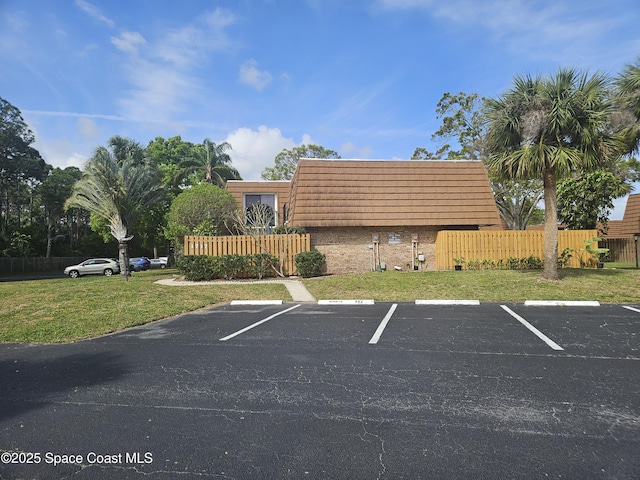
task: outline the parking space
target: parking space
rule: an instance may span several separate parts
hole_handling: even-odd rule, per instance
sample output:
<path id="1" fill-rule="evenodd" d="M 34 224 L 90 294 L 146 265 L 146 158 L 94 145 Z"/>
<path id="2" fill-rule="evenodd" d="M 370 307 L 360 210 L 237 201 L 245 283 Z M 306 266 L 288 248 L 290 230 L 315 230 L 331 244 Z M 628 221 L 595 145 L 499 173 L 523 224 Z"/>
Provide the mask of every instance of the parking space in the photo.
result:
<path id="1" fill-rule="evenodd" d="M 569 478 L 636 479 L 640 470 L 640 376 L 638 346 L 640 312 L 612 304 L 599 307 L 527 307 L 522 304 L 439 305 L 400 303 L 333 305 L 288 303 L 280 305 L 228 305 L 188 314 L 89 341 L 50 346 L 1 346 L 0 351 L 0 384 L 6 387 L 0 400 L 0 451 L 17 453 L 32 452 L 83 456 L 83 460 L 62 465 L 0 463 L 0 478 L 197 478 Z M 525 323 L 563 349 L 556 351 Z M 117 458 L 120 462 L 98 463 L 95 458 Z"/>
<path id="2" fill-rule="evenodd" d="M 568 355 L 615 358 L 640 358 L 640 310 L 633 306 L 629 309 L 619 305 L 602 305 L 598 307 L 528 307 L 520 305 L 515 305 L 511 308 L 524 317 L 560 345 Z"/>
<path id="3" fill-rule="evenodd" d="M 241 305 L 221 307 L 189 316 L 190 328 L 188 333 L 170 324 L 149 326 L 146 331 L 133 330 L 120 335 L 127 337 L 167 335 L 175 341 L 182 337 L 187 341 L 203 342 L 226 341 L 245 343 L 270 341 L 276 344 L 316 344 L 353 345 L 368 344 L 372 347 L 387 348 L 399 347 L 417 350 L 509 354 L 594 356 L 599 357 L 640 358 L 639 339 L 640 309 L 617 305 L 556 307 L 490 304 L 472 305 L 440 305 L 376 303 L 362 305 L 292 304 L 261 306 Z"/>

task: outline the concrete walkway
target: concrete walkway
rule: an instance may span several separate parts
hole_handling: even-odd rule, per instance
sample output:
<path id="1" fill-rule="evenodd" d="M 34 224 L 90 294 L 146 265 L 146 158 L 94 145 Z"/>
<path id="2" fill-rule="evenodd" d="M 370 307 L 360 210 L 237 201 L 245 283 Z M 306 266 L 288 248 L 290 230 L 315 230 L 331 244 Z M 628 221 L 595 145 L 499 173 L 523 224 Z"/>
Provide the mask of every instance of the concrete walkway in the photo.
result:
<path id="1" fill-rule="evenodd" d="M 284 279 L 253 280 L 245 281 L 209 281 L 195 282 L 171 278 L 173 279 L 164 279 L 154 282 L 162 285 L 173 286 L 193 286 L 210 285 L 233 284 L 254 284 L 275 283 L 282 284 L 286 287 L 294 302 L 316 302 L 316 300 L 301 282 L 296 280 Z"/>

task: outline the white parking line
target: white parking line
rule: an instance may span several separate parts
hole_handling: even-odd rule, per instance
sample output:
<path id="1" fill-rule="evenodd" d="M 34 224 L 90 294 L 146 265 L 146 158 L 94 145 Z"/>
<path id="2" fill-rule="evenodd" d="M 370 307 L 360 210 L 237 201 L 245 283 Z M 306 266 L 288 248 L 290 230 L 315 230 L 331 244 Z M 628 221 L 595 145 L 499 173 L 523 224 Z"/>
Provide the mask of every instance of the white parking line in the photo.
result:
<path id="1" fill-rule="evenodd" d="M 369 342 L 369 344 L 377 344 L 389 321 L 396 309 L 399 304 L 393 304 L 390 308 L 386 315 L 381 322 L 373 336 Z"/>
<path id="2" fill-rule="evenodd" d="M 554 350 L 563 351 L 564 349 L 554 342 L 532 325 L 523 318 L 504 305 L 500 305 L 504 310 L 542 340 L 549 346 Z"/>
<path id="3" fill-rule="evenodd" d="M 623 306 L 623 308 L 639 313 L 640 313 L 640 309 L 635 308 L 633 307 L 627 306 Z"/>
<path id="4" fill-rule="evenodd" d="M 234 333 L 220 339 L 219 341 L 226 341 L 237 336 L 262 324 L 278 316 L 288 312 L 292 310 L 301 306 L 301 304 L 298 304 L 285 310 L 276 313 L 266 318 L 240 330 Z"/>

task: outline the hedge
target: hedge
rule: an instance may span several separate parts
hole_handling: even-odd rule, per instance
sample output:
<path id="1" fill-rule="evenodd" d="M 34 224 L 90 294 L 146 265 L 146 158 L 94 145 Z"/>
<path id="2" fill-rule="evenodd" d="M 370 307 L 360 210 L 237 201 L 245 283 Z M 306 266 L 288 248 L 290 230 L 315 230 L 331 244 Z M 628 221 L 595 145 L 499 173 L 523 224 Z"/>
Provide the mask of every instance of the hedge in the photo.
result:
<path id="1" fill-rule="evenodd" d="M 186 280 L 195 281 L 205 281 L 217 279 L 223 279 L 230 280 L 234 278 L 256 278 L 261 279 L 270 274 L 274 274 L 273 266 L 277 264 L 279 258 L 266 254 L 261 254 L 243 255 L 234 254 L 220 256 L 188 255 L 177 258 L 176 262 L 176 266 L 179 272 L 184 276 Z"/>

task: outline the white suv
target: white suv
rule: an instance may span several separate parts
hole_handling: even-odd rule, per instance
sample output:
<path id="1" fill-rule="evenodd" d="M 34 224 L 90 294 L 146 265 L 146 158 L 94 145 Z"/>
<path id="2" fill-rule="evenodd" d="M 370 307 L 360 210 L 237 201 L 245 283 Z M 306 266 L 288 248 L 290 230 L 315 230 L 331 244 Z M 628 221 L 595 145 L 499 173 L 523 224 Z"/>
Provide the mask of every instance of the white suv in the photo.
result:
<path id="1" fill-rule="evenodd" d="M 64 274 L 72 278 L 76 278 L 81 275 L 96 274 L 102 274 L 106 276 L 111 276 L 112 274 L 120 272 L 120 267 L 118 262 L 112 259 L 106 258 L 95 258 L 93 259 L 89 259 L 77 265 L 66 267 L 64 271 Z"/>

